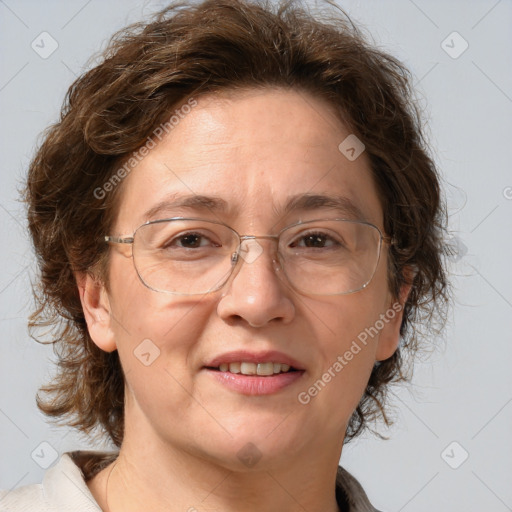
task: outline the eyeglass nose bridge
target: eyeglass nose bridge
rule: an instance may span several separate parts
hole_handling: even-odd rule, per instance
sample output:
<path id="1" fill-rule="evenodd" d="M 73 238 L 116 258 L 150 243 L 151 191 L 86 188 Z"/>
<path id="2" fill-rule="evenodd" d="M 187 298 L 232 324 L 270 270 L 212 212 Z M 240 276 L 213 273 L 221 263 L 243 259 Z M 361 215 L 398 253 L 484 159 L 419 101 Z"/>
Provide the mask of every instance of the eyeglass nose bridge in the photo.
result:
<path id="1" fill-rule="evenodd" d="M 231 260 L 233 268 L 239 260 L 240 256 L 246 263 L 253 263 L 263 252 L 263 248 L 257 241 L 257 239 L 272 239 L 279 243 L 279 235 L 240 235 L 239 238 L 240 242 L 236 252 L 232 253 Z M 281 270 L 281 263 L 278 257 L 276 258 L 271 258 L 274 265 L 274 269 L 277 271 Z M 242 242 L 249 242 L 245 244 Z"/>

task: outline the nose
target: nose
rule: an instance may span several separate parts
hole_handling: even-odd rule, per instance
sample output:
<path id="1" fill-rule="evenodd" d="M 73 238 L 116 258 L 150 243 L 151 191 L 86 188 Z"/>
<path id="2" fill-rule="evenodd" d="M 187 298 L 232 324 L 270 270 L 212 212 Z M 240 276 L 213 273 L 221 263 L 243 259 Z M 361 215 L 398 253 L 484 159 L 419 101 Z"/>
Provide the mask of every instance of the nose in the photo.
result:
<path id="1" fill-rule="evenodd" d="M 242 242 L 240 255 L 233 273 L 228 281 L 222 289 L 222 296 L 217 307 L 217 311 L 220 317 L 227 321 L 245 321 L 252 327 L 262 327 L 271 322 L 290 323 L 295 313 L 295 308 L 291 298 L 293 291 L 277 274 L 282 271 L 275 252 L 273 240 L 259 241 L 253 239 Z"/>

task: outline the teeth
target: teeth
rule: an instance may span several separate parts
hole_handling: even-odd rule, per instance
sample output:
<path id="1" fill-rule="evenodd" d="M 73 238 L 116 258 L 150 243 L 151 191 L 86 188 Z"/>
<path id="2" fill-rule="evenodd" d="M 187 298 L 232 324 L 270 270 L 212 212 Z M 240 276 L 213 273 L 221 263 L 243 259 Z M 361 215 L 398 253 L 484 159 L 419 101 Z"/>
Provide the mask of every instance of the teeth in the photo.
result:
<path id="1" fill-rule="evenodd" d="M 255 363 L 247 362 L 242 362 L 241 365 L 240 370 L 242 374 L 247 375 L 255 375 L 257 372 L 257 366 Z"/>
<path id="2" fill-rule="evenodd" d="M 219 366 L 219 370 L 223 372 L 240 373 L 246 375 L 255 375 L 268 376 L 276 374 L 290 371 L 290 365 L 282 363 L 267 362 L 263 363 L 241 362 L 234 362 L 232 363 L 223 363 Z"/>
<path id="3" fill-rule="evenodd" d="M 232 373 L 241 373 L 241 363 L 237 362 L 234 363 L 221 365 L 226 367 L 226 370 L 223 371 L 226 371 L 229 369 L 229 371 Z"/>
<path id="4" fill-rule="evenodd" d="M 268 362 L 266 363 L 258 363 L 256 373 L 259 375 L 265 375 L 263 376 L 269 375 L 273 375 L 274 371 L 274 366 L 272 362 Z"/>

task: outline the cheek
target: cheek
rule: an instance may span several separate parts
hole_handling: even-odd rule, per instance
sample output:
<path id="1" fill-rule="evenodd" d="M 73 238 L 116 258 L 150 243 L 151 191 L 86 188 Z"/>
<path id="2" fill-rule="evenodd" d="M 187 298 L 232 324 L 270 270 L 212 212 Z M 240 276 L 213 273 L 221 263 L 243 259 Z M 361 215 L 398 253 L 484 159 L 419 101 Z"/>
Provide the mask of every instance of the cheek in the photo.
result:
<path id="1" fill-rule="evenodd" d="M 335 297 L 320 298 L 304 301 L 303 314 L 309 319 L 308 323 L 312 327 L 314 339 L 318 340 L 315 347 L 321 354 L 332 358 L 333 354 L 343 354 L 358 337 L 364 339 L 364 334 L 368 328 L 374 325 L 384 311 L 385 303 L 384 294 L 377 286 L 372 289 L 368 288 L 353 294 Z M 368 348 L 376 345 L 377 336 L 372 336 L 367 341 Z"/>
<path id="2" fill-rule="evenodd" d="M 122 306 L 125 316 L 124 326 L 117 329 L 118 349 L 127 387 L 125 410 L 133 425 L 148 422 L 164 439 L 171 432 L 183 432 L 183 424 L 190 425 L 185 419 L 189 415 L 195 418 L 194 430 L 213 426 L 202 409 L 195 404 L 194 398 L 198 393 L 194 377 L 199 363 L 191 357 L 208 317 L 207 304 L 198 299 L 184 301 L 148 290 L 149 296 L 136 287 L 134 295 L 129 295 L 126 288 Z"/>
<path id="3" fill-rule="evenodd" d="M 310 406 L 321 415 L 323 410 L 328 410 L 332 417 L 328 416 L 325 421 L 333 421 L 333 428 L 342 421 L 347 421 L 363 395 L 376 359 L 376 352 L 379 333 L 372 330 L 384 309 L 383 291 L 381 287 L 375 286 L 357 293 L 332 299 L 308 304 L 309 315 L 311 319 L 316 318 L 314 335 L 317 340 L 317 351 L 319 355 L 319 366 L 315 369 L 299 395 L 299 402 Z"/>
<path id="4" fill-rule="evenodd" d="M 128 383 L 132 383 L 134 388 L 152 383 L 156 389 L 168 386 L 171 374 L 184 384 L 193 370 L 189 355 L 194 345 L 200 337 L 209 314 L 209 303 L 200 296 L 184 298 L 156 292 L 145 287 L 140 281 L 133 269 L 133 265 L 130 259 L 126 259 L 116 266 L 116 273 L 111 275 L 111 324 L 114 331 L 119 355 Z"/>
<path id="5" fill-rule="evenodd" d="M 199 330 L 202 322 L 199 318 L 204 312 L 204 307 L 197 307 L 201 303 L 205 303 L 201 296 L 191 297 L 182 297 L 153 291 L 145 286 L 140 280 L 134 268 L 131 258 L 118 256 L 111 266 L 111 287 L 112 291 L 110 301 L 112 320 L 112 326 L 116 333 L 116 339 L 120 340 L 119 350 L 123 350 L 123 342 L 130 345 L 148 338 L 163 349 L 170 338 L 178 342 L 188 336 L 193 337 Z"/>

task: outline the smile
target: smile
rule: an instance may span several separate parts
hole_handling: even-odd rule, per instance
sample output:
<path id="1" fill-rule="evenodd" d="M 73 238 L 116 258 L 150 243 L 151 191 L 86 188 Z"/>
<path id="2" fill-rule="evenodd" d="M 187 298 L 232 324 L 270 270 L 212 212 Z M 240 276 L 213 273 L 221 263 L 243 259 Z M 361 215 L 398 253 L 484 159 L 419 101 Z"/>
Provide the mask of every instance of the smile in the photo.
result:
<path id="1" fill-rule="evenodd" d="M 234 362 L 230 363 L 222 363 L 216 368 L 209 368 L 223 372 L 229 372 L 235 374 L 267 376 L 271 376 L 275 374 L 284 373 L 291 371 L 297 371 L 289 365 L 284 363 L 268 362 L 257 363 L 249 362 Z"/>

